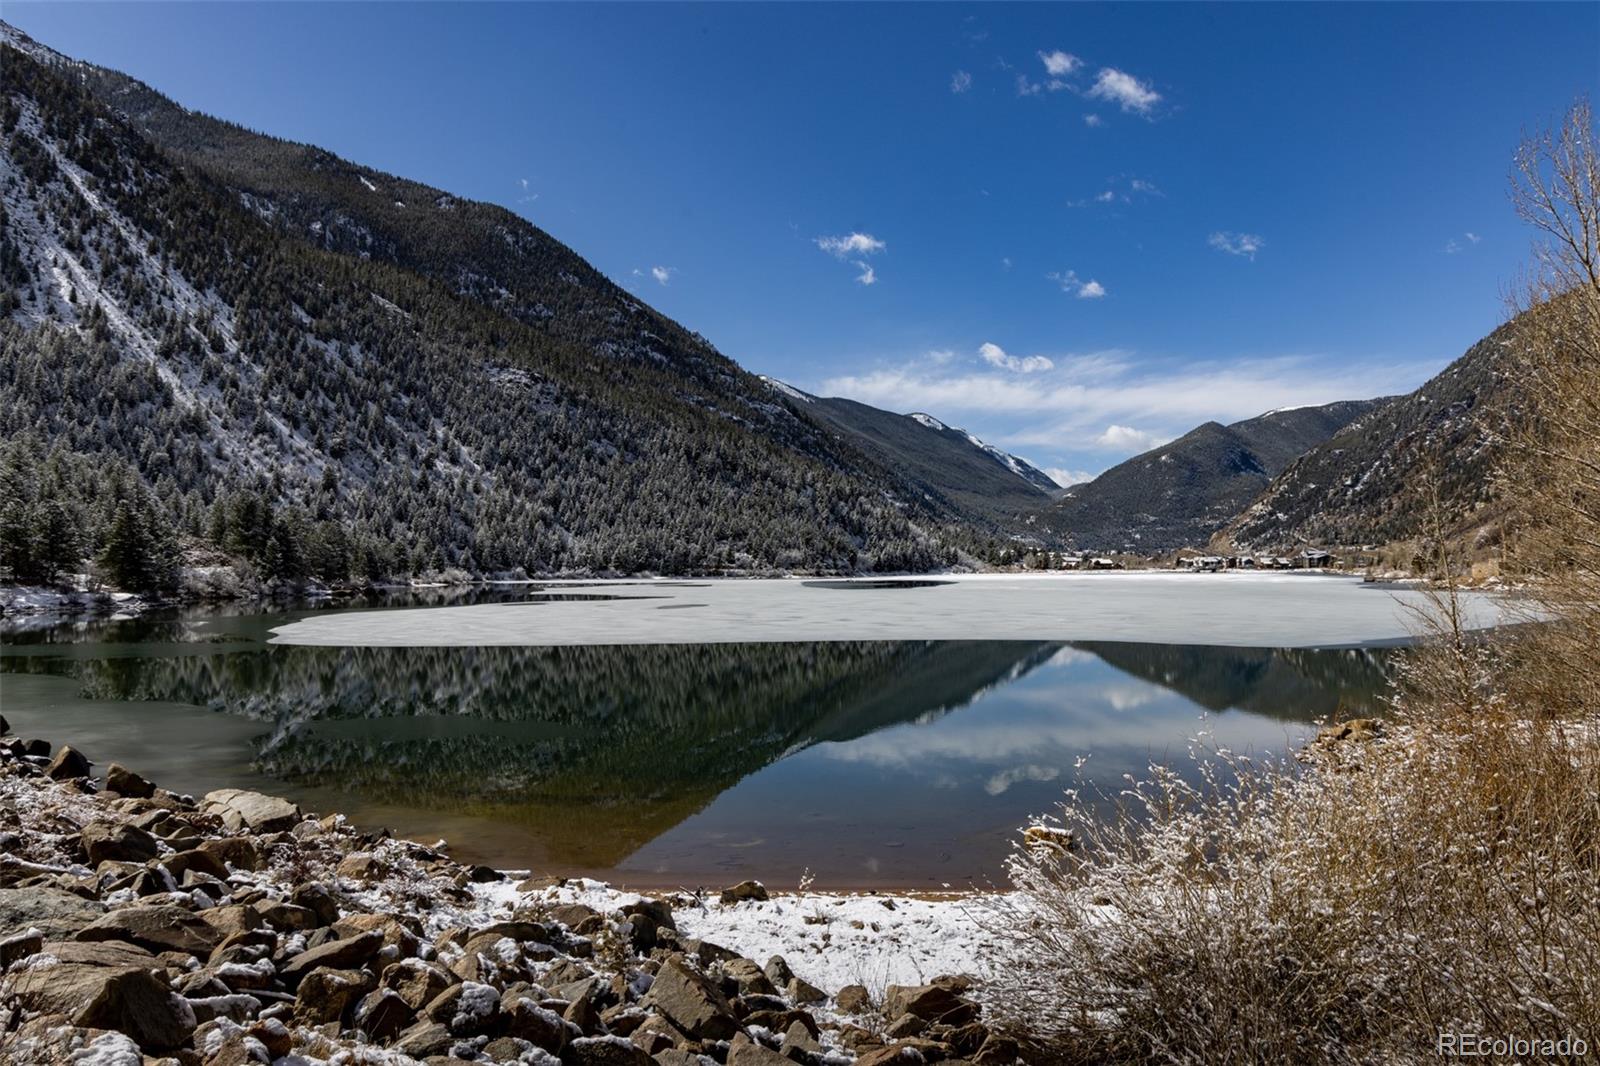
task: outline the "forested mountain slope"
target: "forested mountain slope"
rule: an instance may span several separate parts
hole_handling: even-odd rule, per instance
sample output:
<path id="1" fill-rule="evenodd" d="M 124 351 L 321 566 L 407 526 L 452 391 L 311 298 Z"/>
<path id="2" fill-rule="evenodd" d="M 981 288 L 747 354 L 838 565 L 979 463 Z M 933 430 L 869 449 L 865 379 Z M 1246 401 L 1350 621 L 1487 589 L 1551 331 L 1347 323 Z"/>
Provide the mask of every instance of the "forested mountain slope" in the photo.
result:
<path id="1" fill-rule="evenodd" d="M 1075 486 L 1045 512 L 1044 521 L 1049 530 L 1084 548 L 1154 553 L 1203 544 L 1263 490 L 1270 480 L 1296 457 L 1366 415 L 1381 401 L 1361 400 L 1275 411 L 1227 426 L 1209 421 L 1174 441 L 1127 460 L 1087 484 Z"/>
<path id="2" fill-rule="evenodd" d="M 1514 384 L 1505 373 L 1505 358 L 1516 338 L 1515 320 L 1491 334 L 1414 392 L 1391 400 L 1291 463 L 1221 535 L 1230 542 L 1247 547 L 1286 547 L 1301 543 L 1336 545 L 1380 544 L 1419 536 L 1435 491 L 1451 533 L 1475 535 L 1493 524 L 1497 512 L 1494 471 L 1502 452 L 1496 438 L 1515 402 Z"/>
<path id="3" fill-rule="evenodd" d="M 767 383 L 798 413 L 823 423 L 846 441 L 935 496 L 950 500 L 966 513 L 981 516 L 1003 528 L 1022 529 L 1029 525 L 1029 518 L 1062 490 L 1046 474 L 1019 458 L 924 413 L 899 414 L 843 398 L 824 398 L 811 395 L 770 378 Z"/>
<path id="4" fill-rule="evenodd" d="M 0 430 L 8 444 L 0 468 L 8 567 L 17 579 L 65 562 L 43 528 L 77 530 L 82 553 L 129 554 L 132 585 L 170 584 L 177 544 L 208 545 L 245 557 L 270 577 L 383 576 L 452 566 L 474 571 L 591 569 L 689 571 L 723 567 L 924 568 L 949 562 L 968 531 L 961 508 L 896 474 L 778 401 L 758 378 L 604 279 L 568 249 L 503 209 L 467 202 L 184 111 L 127 78 L 56 57 L 9 30 L 0 65 Z M 128 104 L 139 126 L 99 96 Z"/>

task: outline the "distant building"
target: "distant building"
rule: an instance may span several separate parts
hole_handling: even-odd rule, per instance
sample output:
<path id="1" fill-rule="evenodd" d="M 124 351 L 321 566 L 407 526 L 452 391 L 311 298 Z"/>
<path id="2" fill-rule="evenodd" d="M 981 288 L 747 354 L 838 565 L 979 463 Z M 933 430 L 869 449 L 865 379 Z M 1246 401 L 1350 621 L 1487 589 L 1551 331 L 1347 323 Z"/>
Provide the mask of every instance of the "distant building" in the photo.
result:
<path id="1" fill-rule="evenodd" d="M 1315 548 L 1306 548 L 1299 552 L 1296 558 L 1299 568 L 1306 569 L 1318 569 L 1329 568 L 1334 565 L 1334 557 L 1327 551 Z"/>

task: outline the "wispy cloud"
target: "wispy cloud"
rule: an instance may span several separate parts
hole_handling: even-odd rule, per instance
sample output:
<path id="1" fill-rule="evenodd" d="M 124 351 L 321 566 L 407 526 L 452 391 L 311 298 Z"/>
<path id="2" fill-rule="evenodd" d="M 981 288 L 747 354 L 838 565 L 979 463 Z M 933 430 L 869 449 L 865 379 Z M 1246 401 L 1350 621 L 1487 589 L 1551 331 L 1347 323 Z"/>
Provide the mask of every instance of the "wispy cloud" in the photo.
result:
<path id="1" fill-rule="evenodd" d="M 971 89 L 973 82 L 972 74 L 964 70 L 958 70 L 951 76 L 950 91 L 955 94 L 963 94 Z"/>
<path id="2" fill-rule="evenodd" d="M 816 245 L 824 251 L 842 260 L 853 256 L 870 255 L 886 250 L 887 243 L 869 234 L 860 232 L 852 232 L 843 236 L 828 236 L 815 238 Z"/>
<path id="3" fill-rule="evenodd" d="M 1093 84 L 1087 91 L 1086 96 L 1117 104 L 1123 111 L 1148 116 L 1163 97 L 1147 83 L 1132 75 L 1114 68 L 1107 67 L 1100 69 Z"/>
<path id="4" fill-rule="evenodd" d="M 1095 204 L 1133 203 L 1137 200 L 1152 198 L 1161 198 L 1165 195 L 1155 183 L 1150 180 L 1126 175 L 1116 175 L 1106 179 L 1106 188 L 1090 197 L 1068 201 L 1068 207 L 1083 207 Z"/>
<path id="5" fill-rule="evenodd" d="M 1080 299 L 1099 299 L 1107 296 L 1107 291 L 1103 285 L 1096 280 L 1091 279 L 1086 281 L 1080 279 L 1075 271 L 1069 270 L 1065 272 L 1051 272 L 1046 274 L 1047 279 L 1057 283 L 1061 290 L 1074 295 Z"/>
<path id="6" fill-rule="evenodd" d="M 664 286 L 668 285 L 674 275 L 678 273 L 677 268 L 658 265 L 650 268 L 650 274 L 658 284 Z"/>
<path id="7" fill-rule="evenodd" d="M 1104 125 L 1104 121 L 1098 114 L 1088 113 L 1083 116 L 1083 120 L 1086 125 L 1092 128 L 1097 128 Z"/>
<path id="8" fill-rule="evenodd" d="M 978 352 L 981 359 L 989 365 L 1017 373 L 1030 374 L 1052 369 L 1054 365 L 1053 361 L 1047 357 L 1037 355 L 1018 358 L 1007 353 L 999 346 L 990 342 L 986 342 L 980 345 Z"/>
<path id="9" fill-rule="evenodd" d="M 1210 247 L 1229 254 L 1248 258 L 1253 261 L 1257 252 L 1264 247 L 1265 241 L 1259 235 L 1247 233 L 1226 231 L 1217 231 L 1210 235 L 1207 242 Z"/>
<path id="10" fill-rule="evenodd" d="M 975 353 L 954 354 L 947 348 L 891 364 L 834 377 L 820 384 L 820 391 L 900 411 L 922 410 L 967 428 L 998 446 L 1018 451 L 1031 450 L 1057 465 L 1087 468 L 1101 461 L 1121 459 L 1159 441 L 1173 439 L 1207 420 L 1233 422 L 1277 408 L 1311 405 L 1408 391 L 1438 369 L 1438 361 L 1333 359 L 1317 354 L 1196 361 L 1176 357 L 1142 358 L 1124 349 L 1084 352 L 1012 354 L 991 340 Z"/>
<path id="11" fill-rule="evenodd" d="M 1458 238 L 1453 238 L 1448 241 L 1444 249 L 1446 254 L 1457 254 L 1481 242 L 1481 236 L 1469 231 L 1464 233 Z"/>
<path id="12" fill-rule="evenodd" d="M 875 270 L 865 258 L 886 251 L 887 243 L 868 233 L 853 231 L 845 235 L 817 237 L 813 241 L 820 249 L 842 261 L 848 261 L 859 270 L 854 280 L 862 286 L 871 286 L 878 281 Z"/>
<path id="13" fill-rule="evenodd" d="M 1015 79 L 1016 92 L 1019 97 L 1035 96 L 1043 92 L 1043 87 L 1040 83 L 1032 81 L 1024 74 L 1018 73 Z"/>

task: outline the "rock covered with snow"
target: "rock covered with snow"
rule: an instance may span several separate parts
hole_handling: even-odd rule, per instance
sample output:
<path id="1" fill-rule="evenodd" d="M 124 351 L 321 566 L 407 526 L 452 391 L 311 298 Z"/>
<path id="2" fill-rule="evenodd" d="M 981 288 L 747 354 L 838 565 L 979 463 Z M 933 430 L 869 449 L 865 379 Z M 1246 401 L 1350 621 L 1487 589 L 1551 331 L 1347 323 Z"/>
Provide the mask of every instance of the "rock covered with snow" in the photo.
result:
<path id="1" fill-rule="evenodd" d="M 972 927 L 960 931 L 950 906 L 868 896 L 809 905 L 750 883 L 720 895 L 640 896 L 591 882 L 511 878 L 451 861 L 439 848 L 358 832 L 338 815 L 318 819 L 275 797 L 226 789 L 193 802 L 117 768 L 115 791 L 83 775 L 51 777 L 49 752 L 0 737 L 0 831 L 9 835 L 0 866 L 0 1018 L 6 1062 L 129 1066 L 157 1057 L 198 1066 L 469 1061 L 557 1066 L 843 1066 L 891 1062 L 1008 1063 L 1019 1061 L 1017 1048 L 985 1028 L 967 977 L 920 980 L 921 966 L 972 960 Z M 860 964 L 874 936 L 879 956 L 906 955 L 915 980 L 893 966 L 874 979 Z M 962 944 L 959 951 L 928 955 L 907 949 L 912 935 Z"/>

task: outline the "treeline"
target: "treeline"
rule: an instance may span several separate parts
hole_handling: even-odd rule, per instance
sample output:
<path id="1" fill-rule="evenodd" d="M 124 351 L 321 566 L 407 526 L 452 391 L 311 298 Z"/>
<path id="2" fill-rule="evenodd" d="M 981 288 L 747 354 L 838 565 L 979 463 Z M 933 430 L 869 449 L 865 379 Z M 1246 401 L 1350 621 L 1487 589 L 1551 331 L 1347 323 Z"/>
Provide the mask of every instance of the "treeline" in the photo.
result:
<path id="1" fill-rule="evenodd" d="M 519 305 L 539 304 L 553 316 L 513 314 L 465 289 L 365 255 L 330 251 L 268 219 L 315 199 L 326 180 L 314 149 L 296 149 L 307 168 L 292 190 L 293 168 L 274 170 L 275 207 L 171 157 L 53 69 L 6 48 L 0 66 L 0 114 L 11 212 L 0 216 L 0 265 L 12 280 L 9 317 L 0 322 L 0 437 L 31 437 L 107 470 L 123 469 L 142 524 L 156 530 L 157 512 L 187 551 L 243 558 L 266 580 L 357 580 L 438 572 L 706 572 L 731 569 L 920 570 L 946 565 L 989 544 L 948 501 L 926 496 L 781 405 L 736 366 L 593 273 L 555 268 L 575 256 L 531 227 L 502 238 L 481 212 L 462 212 L 500 248 L 484 270 L 516 261 Z M 83 554 L 99 561 L 109 523 L 95 518 Z M 83 497 L 82 506 L 103 517 L 114 497 Z"/>

